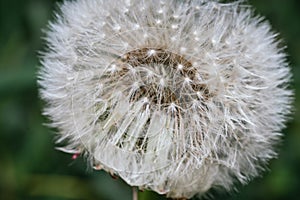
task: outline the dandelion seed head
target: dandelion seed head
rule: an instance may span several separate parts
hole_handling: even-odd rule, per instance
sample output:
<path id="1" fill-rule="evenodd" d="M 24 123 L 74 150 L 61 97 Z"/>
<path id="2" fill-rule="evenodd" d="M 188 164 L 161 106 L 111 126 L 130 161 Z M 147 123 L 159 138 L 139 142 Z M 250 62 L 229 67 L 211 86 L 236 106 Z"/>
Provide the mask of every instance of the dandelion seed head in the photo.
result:
<path id="1" fill-rule="evenodd" d="M 259 174 L 270 159 L 276 156 L 274 147 L 280 139 L 280 135 L 291 109 L 292 91 L 287 87 L 291 77 L 284 53 L 279 47 L 276 34 L 272 32 L 270 25 L 259 17 L 252 16 L 252 9 L 238 2 L 224 4 L 214 0 L 171 1 L 155 0 L 151 1 L 129 0 L 110 1 L 98 0 L 64 1 L 55 22 L 50 23 L 46 38 L 47 48 L 42 58 L 42 67 L 39 74 L 40 94 L 47 104 L 44 113 L 52 122 L 52 126 L 58 129 L 58 143 L 65 142 L 66 146 L 61 149 L 67 152 L 76 152 L 72 158 L 79 156 L 78 152 L 88 154 L 94 169 L 102 169 L 125 180 L 129 185 L 152 190 L 172 198 L 190 198 L 196 194 L 202 195 L 212 188 L 223 188 L 230 191 L 236 182 L 244 184 Z"/>

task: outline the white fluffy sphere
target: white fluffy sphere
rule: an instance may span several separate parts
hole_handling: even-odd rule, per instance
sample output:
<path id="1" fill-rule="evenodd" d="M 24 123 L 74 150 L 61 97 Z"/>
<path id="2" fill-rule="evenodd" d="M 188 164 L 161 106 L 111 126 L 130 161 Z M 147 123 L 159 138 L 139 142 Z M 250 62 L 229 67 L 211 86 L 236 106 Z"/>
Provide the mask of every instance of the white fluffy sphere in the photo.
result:
<path id="1" fill-rule="evenodd" d="M 229 191 L 235 182 L 245 183 L 250 179 L 258 175 L 267 161 L 275 156 L 274 147 L 280 137 L 280 132 L 291 109 L 290 105 L 292 92 L 287 87 L 291 75 L 283 53 L 269 24 L 258 17 L 254 17 L 250 8 L 238 2 L 223 4 L 217 1 L 199 0 L 182 1 L 178 0 L 78 0 L 76 1 L 65 1 L 47 33 L 47 48 L 42 57 L 42 67 L 39 74 L 40 93 L 46 103 L 45 114 L 52 120 L 52 126 L 58 129 L 59 142 L 68 142 L 63 150 L 70 152 L 87 153 L 96 169 L 103 169 L 119 176 L 130 185 L 150 189 L 173 198 L 189 198 L 197 194 L 202 195 L 211 188 L 224 188 Z"/>

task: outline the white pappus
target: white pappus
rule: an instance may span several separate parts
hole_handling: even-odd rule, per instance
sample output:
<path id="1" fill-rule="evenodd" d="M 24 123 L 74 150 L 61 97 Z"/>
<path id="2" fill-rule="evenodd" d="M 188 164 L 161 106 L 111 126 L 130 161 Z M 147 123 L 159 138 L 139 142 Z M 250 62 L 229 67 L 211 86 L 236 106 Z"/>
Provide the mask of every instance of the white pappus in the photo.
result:
<path id="1" fill-rule="evenodd" d="M 58 142 L 68 143 L 64 151 L 88 154 L 95 169 L 103 169 L 119 176 L 132 186 L 149 189 L 172 198 L 190 198 L 196 194 L 202 195 L 212 188 L 223 188 L 229 191 L 237 181 L 244 184 L 259 174 L 270 159 L 276 156 L 274 147 L 279 141 L 282 129 L 291 110 L 292 92 L 288 87 L 291 76 L 286 60 L 286 56 L 269 24 L 260 17 L 254 16 L 251 8 L 241 2 L 224 3 L 214 0 L 191 0 L 187 1 L 173 0 L 77 0 L 66 1 L 62 4 L 54 22 L 50 23 L 46 38 L 47 47 L 41 59 L 42 66 L 39 72 L 39 82 L 41 98 L 46 102 L 44 114 L 50 118 L 52 126 L 58 129 Z"/>

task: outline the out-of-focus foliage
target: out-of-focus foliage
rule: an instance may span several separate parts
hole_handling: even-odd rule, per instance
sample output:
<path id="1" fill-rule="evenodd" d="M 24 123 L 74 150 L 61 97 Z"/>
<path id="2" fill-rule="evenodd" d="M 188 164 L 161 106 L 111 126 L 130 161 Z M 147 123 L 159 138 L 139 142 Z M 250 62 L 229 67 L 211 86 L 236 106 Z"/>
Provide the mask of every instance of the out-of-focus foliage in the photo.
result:
<path id="1" fill-rule="evenodd" d="M 38 97 L 36 81 L 36 73 L 38 66 L 38 52 L 43 50 L 42 29 L 46 29 L 47 21 L 53 18 L 53 12 L 56 8 L 57 1 L 52 0 L 0 0 L 0 200 L 73 200 L 77 199 L 92 200 L 96 199 L 105 200 L 131 199 L 131 188 L 119 179 L 115 180 L 103 171 L 94 171 L 87 167 L 85 160 L 81 157 L 73 161 L 69 154 L 65 154 L 54 149 L 54 130 L 47 129 L 44 125 L 48 120 L 41 116 L 42 103 Z M 284 140 L 279 147 L 280 151 L 278 159 L 272 161 L 269 166 L 270 170 L 264 173 L 262 177 L 256 179 L 246 186 L 238 186 L 239 192 L 228 194 L 213 192 L 216 199 L 233 200 L 237 199 L 248 200 L 264 200 L 299 199 L 300 191 L 300 132 L 300 104 L 298 92 L 300 85 L 300 0 L 248 0 L 256 9 L 256 13 L 266 16 L 276 31 L 280 32 L 289 55 L 288 60 L 292 68 L 294 79 L 292 86 L 296 92 L 295 110 L 294 119 L 288 124 L 288 128 L 284 130 Z M 139 193 L 140 200 L 166 199 L 163 197 L 148 191 Z"/>

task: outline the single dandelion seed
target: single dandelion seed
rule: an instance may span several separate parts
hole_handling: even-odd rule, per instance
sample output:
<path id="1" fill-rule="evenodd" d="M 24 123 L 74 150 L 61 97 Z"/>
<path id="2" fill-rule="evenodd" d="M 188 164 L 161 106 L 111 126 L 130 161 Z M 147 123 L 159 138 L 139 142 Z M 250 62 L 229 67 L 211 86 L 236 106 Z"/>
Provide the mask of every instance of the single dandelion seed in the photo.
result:
<path id="1" fill-rule="evenodd" d="M 147 53 L 149 57 L 152 56 L 154 56 L 156 53 L 157 52 L 153 49 L 149 49 Z"/>
<path id="2" fill-rule="evenodd" d="M 236 182 L 245 184 L 260 173 L 269 160 L 277 156 L 274 147 L 280 139 L 281 133 L 291 109 L 292 93 L 288 86 L 291 76 L 284 53 L 277 40 L 277 34 L 273 33 L 269 24 L 261 18 L 253 16 L 252 9 L 240 2 L 222 3 L 216 0 L 192 0 L 188 1 L 170 0 L 154 0 L 150 1 L 130 0 L 107 1 L 101 0 L 75 0 L 62 3 L 55 22 L 50 23 L 46 38 L 47 47 L 41 59 L 42 66 L 39 73 L 40 95 L 46 103 L 44 114 L 48 116 L 58 131 L 58 143 L 66 143 L 60 150 L 73 154 L 72 159 L 76 159 L 80 155 L 88 155 L 95 170 L 103 169 L 114 177 L 120 177 L 133 187 L 134 198 L 137 199 L 136 186 L 140 189 L 149 189 L 175 199 L 187 199 L 197 195 L 204 195 L 212 188 L 222 188 L 230 192 Z"/>
<path id="3" fill-rule="evenodd" d="M 177 67 L 180 71 L 181 70 L 185 67 L 181 64 L 178 64 Z"/>

